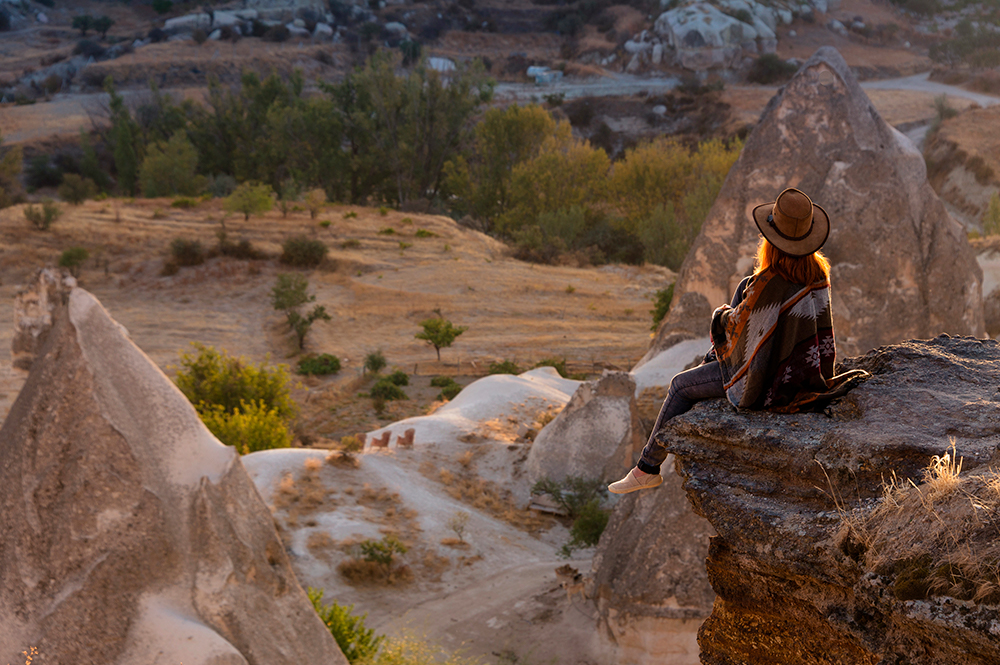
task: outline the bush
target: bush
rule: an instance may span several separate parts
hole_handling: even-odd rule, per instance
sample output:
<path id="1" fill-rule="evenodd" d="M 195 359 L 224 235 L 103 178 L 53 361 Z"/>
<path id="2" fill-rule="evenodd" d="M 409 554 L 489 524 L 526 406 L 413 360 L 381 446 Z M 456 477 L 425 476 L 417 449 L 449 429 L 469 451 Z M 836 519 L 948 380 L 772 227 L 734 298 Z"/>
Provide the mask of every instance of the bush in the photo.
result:
<path id="1" fill-rule="evenodd" d="M 1000 193 L 994 192 L 991 197 L 983 221 L 983 225 L 984 235 L 1000 235 Z"/>
<path id="2" fill-rule="evenodd" d="M 330 320 L 330 316 L 326 312 L 324 306 L 316 305 L 307 315 L 302 315 L 299 310 L 301 306 L 315 300 L 315 296 L 307 294 L 308 282 L 305 277 L 295 274 L 280 274 L 272 291 L 272 304 L 276 310 L 283 310 L 290 328 L 295 332 L 300 350 L 304 347 L 304 339 L 312 324 L 317 320 Z"/>
<path id="3" fill-rule="evenodd" d="M 87 57 L 99 58 L 105 54 L 106 50 L 103 46 L 89 39 L 80 39 L 77 43 L 72 52 L 76 55 L 80 55 Z"/>
<path id="4" fill-rule="evenodd" d="M 515 362 L 507 360 L 497 362 L 493 362 L 489 365 L 488 374 L 492 375 L 497 374 L 512 374 L 516 375 L 521 373 L 521 370 Z"/>
<path id="5" fill-rule="evenodd" d="M 407 374 L 401 370 L 396 370 L 385 378 L 396 386 L 409 386 L 409 379 Z"/>
<path id="6" fill-rule="evenodd" d="M 203 44 L 207 41 L 208 37 L 207 33 L 202 28 L 196 28 L 192 33 L 192 38 L 195 43 L 199 45 Z"/>
<path id="7" fill-rule="evenodd" d="M 395 554 L 403 554 L 407 552 L 407 548 L 394 535 L 386 535 L 379 542 L 372 539 L 366 540 L 359 544 L 364 560 L 380 564 L 384 566 L 388 569 L 393 565 Z"/>
<path id="8" fill-rule="evenodd" d="M 430 384 L 431 387 L 437 387 L 442 388 L 456 383 L 451 377 L 443 376 L 438 376 L 431 379 Z"/>
<path id="9" fill-rule="evenodd" d="M 280 257 L 280 261 L 285 264 L 297 267 L 315 267 L 321 264 L 326 256 L 328 249 L 322 241 L 304 236 L 296 236 L 286 240 L 282 245 L 283 251 Z"/>
<path id="10" fill-rule="evenodd" d="M 63 176 L 63 181 L 57 191 L 58 195 L 64 200 L 74 205 L 78 205 L 87 200 L 97 195 L 97 187 L 93 180 L 72 173 L 68 173 Z"/>
<path id="11" fill-rule="evenodd" d="M 437 237 L 437 234 L 427 230 L 421 228 L 416 231 L 414 235 L 418 238 L 422 238 Z"/>
<path id="12" fill-rule="evenodd" d="M 296 371 L 299 375 L 326 375 L 335 373 L 340 371 L 341 367 L 341 363 L 339 358 L 330 354 L 323 353 L 317 356 L 309 355 L 299 360 Z"/>
<path id="13" fill-rule="evenodd" d="M 278 43 L 283 42 L 288 40 L 290 36 L 290 30 L 284 25 L 276 25 L 267 29 L 262 36 L 263 40 Z"/>
<path id="14" fill-rule="evenodd" d="M 609 511 L 601 507 L 601 499 L 594 498 L 583 507 L 570 529 L 570 541 L 565 547 L 570 550 L 580 547 L 589 547 L 596 546 L 609 520 Z"/>
<path id="15" fill-rule="evenodd" d="M 364 361 L 363 368 L 365 372 L 376 374 L 387 365 L 386 359 L 381 350 L 376 350 L 367 354 Z"/>
<path id="16" fill-rule="evenodd" d="M 223 174 L 209 177 L 206 184 L 206 190 L 215 198 L 224 198 L 230 196 L 236 189 L 238 184 L 234 177 L 226 174 Z"/>
<path id="17" fill-rule="evenodd" d="M 251 214 L 260 214 L 272 210 L 274 203 L 272 190 L 268 185 L 246 182 L 239 185 L 224 201 L 224 209 L 229 212 L 236 212 L 244 214 L 246 221 Z"/>
<path id="18" fill-rule="evenodd" d="M 387 401 L 408 399 L 406 393 L 397 385 L 385 377 L 379 379 L 369 391 L 369 395 L 373 398 Z"/>
<path id="19" fill-rule="evenodd" d="M 166 40 L 168 37 L 167 33 L 162 29 L 154 27 L 147 34 L 147 38 L 153 43 L 159 43 Z M 156 2 L 164 1 L 168 4 L 172 6 L 172 3 L 167 0 L 154 0 L 154 10 Z"/>
<path id="20" fill-rule="evenodd" d="M 795 65 L 783 60 L 775 53 L 766 53 L 757 58 L 751 66 L 747 74 L 748 82 L 766 85 L 783 82 L 791 78 L 799 68 Z"/>
<path id="21" fill-rule="evenodd" d="M 672 299 L 675 284 L 672 284 L 667 287 L 656 292 L 654 309 L 649 311 L 653 318 L 651 330 L 655 332 L 661 322 L 668 312 Z"/>
<path id="22" fill-rule="evenodd" d="M 566 367 L 566 362 L 565 358 L 560 358 L 550 357 L 537 362 L 534 366 L 534 368 L 545 367 L 553 367 L 561 377 L 568 378 Z"/>
<path id="23" fill-rule="evenodd" d="M 62 252 L 58 264 L 59 266 L 68 268 L 74 277 L 79 277 L 81 267 L 89 256 L 89 251 L 82 247 L 75 246 L 69 248 Z"/>
<path id="24" fill-rule="evenodd" d="M 255 260 L 265 258 L 265 253 L 254 247 L 251 241 L 245 238 L 241 238 L 238 242 L 234 243 L 227 239 L 227 234 L 223 231 L 217 232 L 218 241 L 217 252 L 222 255 L 242 260 Z"/>
<path id="25" fill-rule="evenodd" d="M 573 521 L 570 531 L 571 540 L 562 547 L 563 556 L 569 556 L 574 549 L 596 545 L 608 521 L 609 513 L 602 505 L 606 490 L 604 481 L 597 479 L 590 479 L 572 476 L 558 482 L 545 478 L 535 483 L 531 490 L 532 494 L 544 493 L 549 495 L 568 515 Z"/>
<path id="26" fill-rule="evenodd" d="M 170 207 L 182 209 L 190 209 L 196 207 L 199 203 L 197 199 L 186 197 L 180 197 L 173 200 Z"/>
<path id="27" fill-rule="evenodd" d="M 180 368 L 175 378 L 175 383 L 200 412 L 211 410 L 220 405 L 226 414 L 240 409 L 245 404 L 256 404 L 258 410 L 272 411 L 286 423 L 297 414 L 298 409 L 291 397 L 288 374 L 281 365 L 270 370 L 263 365 L 252 365 L 242 358 L 229 356 L 224 350 L 220 352 L 209 346 L 193 343 L 196 353 L 183 353 L 180 357 Z"/>
<path id="28" fill-rule="evenodd" d="M 329 605 L 322 604 L 323 590 L 308 588 L 307 594 L 321 620 L 331 633 L 346 658 L 351 665 L 374 657 L 385 638 L 376 635 L 374 630 L 366 628 L 365 623 L 368 614 L 353 615 L 354 605 L 342 606 L 334 602 Z"/>
<path id="29" fill-rule="evenodd" d="M 168 142 L 158 142 L 148 146 L 146 155 L 139 169 L 139 181 L 144 195 L 148 198 L 170 196 L 184 196 L 191 197 L 199 195 L 206 187 L 206 178 L 197 174 L 198 153 L 184 131 L 176 131 Z"/>
<path id="30" fill-rule="evenodd" d="M 192 266 L 204 263 L 205 259 L 205 253 L 199 240 L 191 240 L 180 238 L 176 238 L 171 242 L 170 249 L 173 262 L 179 266 Z"/>
<path id="31" fill-rule="evenodd" d="M 238 453 L 242 455 L 262 450 L 291 447 L 292 435 L 285 421 L 275 408 L 269 408 L 261 401 L 241 401 L 239 407 L 229 412 L 219 404 L 201 410 L 200 415 L 207 428 L 223 443 L 235 447 Z"/>
<path id="32" fill-rule="evenodd" d="M 306 208 L 309 210 L 311 219 L 315 219 L 318 214 L 323 208 L 327 201 L 327 197 L 325 192 L 322 188 L 318 188 L 309 191 L 306 196 Z"/>
<path id="33" fill-rule="evenodd" d="M 443 398 L 449 401 L 453 399 L 462 391 L 463 387 L 459 383 L 452 382 L 450 385 L 443 387 L 439 396 L 439 399 Z"/>
<path id="34" fill-rule="evenodd" d="M 153 10 L 162 15 L 170 11 L 173 6 L 173 2 L 170 0 L 153 0 L 152 5 Z"/>
<path id="35" fill-rule="evenodd" d="M 50 200 L 44 200 L 40 208 L 32 204 L 25 207 L 23 211 L 25 217 L 33 226 L 39 230 L 48 230 L 53 222 L 57 220 L 61 213 L 59 206 Z"/>
<path id="36" fill-rule="evenodd" d="M 62 182 L 63 178 L 63 174 L 60 168 L 52 163 L 48 155 L 37 155 L 31 159 L 25 172 L 25 179 L 28 187 L 36 189 L 43 187 L 58 187 Z"/>

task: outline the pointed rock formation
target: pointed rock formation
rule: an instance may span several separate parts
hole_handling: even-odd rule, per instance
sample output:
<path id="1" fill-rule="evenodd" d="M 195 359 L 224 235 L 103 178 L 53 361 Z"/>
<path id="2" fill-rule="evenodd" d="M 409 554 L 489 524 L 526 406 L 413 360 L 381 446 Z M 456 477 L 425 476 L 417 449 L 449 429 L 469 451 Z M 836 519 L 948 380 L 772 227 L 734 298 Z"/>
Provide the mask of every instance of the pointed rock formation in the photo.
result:
<path id="1" fill-rule="evenodd" d="M 982 336 L 984 329 L 981 288 L 982 276 L 961 226 L 952 219 L 928 183 L 924 159 L 907 138 L 883 122 L 836 49 L 827 46 L 818 50 L 789 83 L 772 98 L 725 183 L 681 269 L 674 295 L 675 302 L 684 304 L 683 311 L 669 312 L 642 364 L 688 333 L 702 337 L 709 326 L 708 318 L 690 316 L 728 302 L 737 283 L 751 271 L 759 232 L 748 216 L 753 206 L 770 201 L 785 187 L 799 187 L 831 215 L 831 232 L 824 250 L 832 263 L 833 309 L 839 352 L 843 355 L 861 354 L 877 346 L 915 337 L 926 338 L 944 332 Z"/>
<path id="2" fill-rule="evenodd" d="M 828 412 L 787 415 L 734 410 L 723 400 L 707 400 L 669 423 L 670 449 L 692 504 L 715 527 L 707 562 L 708 577 L 718 597 L 700 632 L 701 662 L 706 665 L 857 665 L 875 663 L 986 665 L 996 663 L 1000 640 L 1000 600 L 993 571 L 974 578 L 972 568 L 995 571 L 1000 497 L 992 485 L 1000 458 L 997 386 L 1000 382 L 1000 346 L 994 340 L 942 337 L 881 348 L 845 362 L 846 369 L 865 368 L 874 377 L 830 406 Z M 963 463 L 958 481 L 936 482 L 924 472 L 933 456 L 942 456 L 953 441 Z M 646 557 L 661 558 L 669 543 L 644 545 Z M 644 525 L 634 519 L 619 530 Z"/>
<path id="3" fill-rule="evenodd" d="M 54 323 L 29 376 L 0 433 L 0 611 L 0 663 L 17 662 L 22 651 L 38 648 L 33 664 L 268 665 L 309 663 L 346 665 L 346 661 L 297 582 L 267 509 L 233 449 L 220 444 L 204 427 L 186 398 L 134 344 L 91 294 L 78 288 L 71 290 L 67 306 L 55 309 Z"/>
<path id="4" fill-rule="evenodd" d="M 541 430 L 530 448 L 526 464 L 529 480 L 533 483 L 544 478 L 560 481 L 569 476 L 616 480 L 630 468 L 645 442 L 635 396 L 635 380 L 626 372 L 606 372 L 596 381 L 582 383 L 561 412 Z"/>

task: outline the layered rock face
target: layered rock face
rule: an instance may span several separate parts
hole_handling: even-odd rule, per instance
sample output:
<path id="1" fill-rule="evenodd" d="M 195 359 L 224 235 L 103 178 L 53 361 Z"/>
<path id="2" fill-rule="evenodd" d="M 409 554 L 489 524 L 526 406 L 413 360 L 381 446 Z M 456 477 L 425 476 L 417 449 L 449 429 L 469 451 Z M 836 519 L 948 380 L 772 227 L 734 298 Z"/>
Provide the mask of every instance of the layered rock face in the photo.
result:
<path id="1" fill-rule="evenodd" d="M 961 226 L 950 217 L 928 183 L 924 159 L 907 138 L 883 122 L 837 51 L 827 46 L 819 50 L 771 100 L 725 183 L 680 271 L 673 299 L 684 307 L 667 315 L 645 359 L 664 351 L 680 332 L 703 336 L 710 321 L 690 315 L 728 302 L 738 282 L 752 270 L 759 233 L 749 215 L 755 205 L 772 201 L 786 186 L 802 189 L 831 216 L 831 232 L 824 251 L 832 263 L 833 314 L 840 355 L 861 354 L 877 346 L 916 337 L 928 337 L 941 333 L 982 335 L 984 329 L 981 290 L 982 277 Z"/>
<path id="2" fill-rule="evenodd" d="M 645 441 L 635 397 L 635 382 L 627 372 L 606 372 L 598 381 L 582 383 L 560 414 L 541 430 L 532 445 L 526 463 L 529 480 L 533 483 L 545 477 L 558 481 L 570 476 L 616 480 L 631 468 Z"/>
<path id="3" fill-rule="evenodd" d="M 953 439 L 965 474 L 981 473 L 1000 464 L 1000 395 L 1000 347 L 995 341 L 943 336 L 929 341 L 914 341 L 879 349 L 844 363 L 846 368 L 865 368 L 874 376 L 821 414 L 782 415 L 765 412 L 737 412 L 724 400 L 705 401 L 668 424 L 671 451 L 695 511 L 707 518 L 719 535 L 711 540 L 707 563 L 708 577 L 717 595 L 713 611 L 700 630 L 701 661 L 707 665 L 905 663 L 910 665 L 996 663 L 1000 639 L 1000 608 L 972 595 L 947 591 L 913 593 L 905 582 L 906 564 L 921 560 L 921 537 L 949 527 L 947 493 L 969 513 L 978 512 L 974 526 L 988 542 L 995 542 L 996 500 L 969 508 L 969 497 L 943 485 L 923 484 L 924 469 L 933 456 L 943 454 Z M 877 565 L 873 565 L 876 536 L 866 535 L 866 520 L 878 506 L 900 524 Z M 893 480 L 919 500 L 911 521 L 896 504 L 883 500 L 884 482 Z M 654 558 L 675 542 L 669 534 L 645 547 L 645 555 Z M 953 547 L 967 562 L 976 560 L 975 545 L 964 539 Z M 919 546 L 906 550 L 891 541 L 910 537 Z M 623 531 L 642 527 L 642 520 L 626 520 L 618 528 Z M 942 535 L 936 546 L 952 547 Z"/>
<path id="4" fill-rule="evenodd" d="M 35 665 L 75 663 L 224 664 L 347 663 L 295 579 L 269 513 L 234 451 L 215 440 L 182 394 L 127 337 L 92 295 L 78 288 L 70 292 L 67 306 L 55 308 L 54 324 L 0 433 L 0 610 L 0 662 L 17 662 L 23 651 L 36 647 Z"/>

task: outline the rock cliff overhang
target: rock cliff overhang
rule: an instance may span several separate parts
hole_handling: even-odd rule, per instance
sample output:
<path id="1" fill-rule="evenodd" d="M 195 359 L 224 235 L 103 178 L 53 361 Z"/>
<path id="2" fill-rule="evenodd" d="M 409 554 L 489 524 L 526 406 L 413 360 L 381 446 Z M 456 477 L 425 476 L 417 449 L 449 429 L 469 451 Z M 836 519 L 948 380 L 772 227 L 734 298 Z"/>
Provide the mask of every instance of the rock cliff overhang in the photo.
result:
<path id="1" fill-rule="evenodd" d="M 995 341 L 944 336 L 883 347 L 844 362 L 844 369 L 862 368 L 874 376 L 822 413 L 783 415 L 764 412 L 737 412 L 724 399 L 704 403 L 669 424 L 670 448 L 694 511 L 708 519 L 719 535 L 711 540 L 707 562 L 708 577 L 718 597 L 699 635 L 703 664 L 752 663 L 995 663 L 1000 645 L 1000 614 L 997 594 L 956 591 L 957 586 L 925 584 L 916 595 L 901 580 L 918 564 L 933 578 L 941 551 L 919 552 L 948 546 L 948 532 L 963 555 L 976 559 L 979 545 L 990 549 L 997 536 L 998 501 L 985 506 L 972 494 L 953 493 L 951 503 L 972 501 L 974 520 L 964 532 L 956 525 L 939 524 L 946 502 L 935 498 L 924 473 L 933 456 L 942 456 L 952 441 L 965 466 L 962 473 L 989 486 L 991 469 L 1000 466 L 1000 346 Z M 901 524 L 876 526 L 872 515 L 888 515 Z M 882 547 L 880 565 L 867 547 Z M 908 551 L 899 546 L 900 536 L 906 534 Z M 905 514 L 907 500 L 918 512 Z"/>

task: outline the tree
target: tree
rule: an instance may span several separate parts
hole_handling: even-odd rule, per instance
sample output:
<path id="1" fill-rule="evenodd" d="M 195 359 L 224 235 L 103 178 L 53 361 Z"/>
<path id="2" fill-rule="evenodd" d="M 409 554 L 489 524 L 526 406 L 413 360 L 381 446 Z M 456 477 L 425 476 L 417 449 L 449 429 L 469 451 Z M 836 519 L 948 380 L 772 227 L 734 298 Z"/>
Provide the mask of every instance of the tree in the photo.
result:
<path id="1" fill-rule="evenodd" d="M 433 346 L 437 354 L 437 358 L 440 363 L 440 349 L 450 347 L 456 338 L 466 331 L 469 328 L 461 326 L 456 327 L 449 321 L 439 316 L 440 317 L 423 320 L 420 324 L 423 330 L 415 334 L 416 338 L 426 341 L 429 345 Z"/>
<path id="2" fill-rule="evenodd" d="M 325 191 L 322 189 L 317 188 L 308 192 L 306 196 L 306 206 L 309 210 L 311 219 L 315 219 L 318 214 L 326 203 L 327 199 Z"/>
<path id="3" fill-rule="evenodd" d="M 139 178 L 144 197 L 180 196 L 196 196 L 203 191 L 207 183 L 206 178 L 196 174 L 198 159 L 197 152 L 184 131 L 178 131 L 166 142 L 158 142 L 149 146 L 139 171 Z"/>
<path id="4" fill-rule="evenodd" d="M 251 214 L 261 214 L 273 208 L 274 203 L 272 189 L 268 185 L 245 182 L 237 187 L 235 191 L 224 200 L 224 210 L 231 212 L 239 212 L 244 214 L 246 221 Z"/>
<path id="5" fill-rule="evenodd" d="M 94 29 L 94 18 L 89 15 L 80 15 L 72 18 L 72 28 L 80 30 L 81 36 L 85 37 L 88 30 Z"/>
<path id="6" fill-rule="evenodd" d="M 296 335 L 299 350 L 304 349 L 304 339 L 312 324 L 317 320 L 330 320 L 331 318 L 327 313 L 324 306 L 317 305 L 305 315 L 301 314 L 299 310 L 302 306 L 315 301 L 315 295 L 308 294 L 308 280 L 301 274 L 279 274 L 272 292 L 272 303 L 275 310 L 279 310 L 285 313 L 288 325 Z"/>
<path id="7" fill-rule="evenodd" d="M 106 15 L 102 15 L 93 19 L 91 27 L 96 31 L 101 33 L 102 39 L 106 38 L 106 35 L 109 29 L 114 25 L 115 21 Z"/>
<path id="8" fill-rule="evenodd" d="M 74 246 L 62 252 L 58 264 L 59 266 L 68 268 L 73 276 L 78 278 L 80 274 L 80 268 L 89 256 L 88 250 L 82 247 Z"/>
<path id="9" fill-rule="evenodd" d="M 85 201 L 97 195 L 97 186 L 92 180 L 73 173 L 66 173 L 63 177 L 63 181 L 57 191 L 60 198 L 73 205 L 79 205 Z"/>
<path id="10" fill-rule="evenodd" d="M 24 197 L 24 192 L 20 180 L 20 176 L 23 166 L 23 152 L 21 146 L 15 146 L 0 157 L 0 208 L 8 207 L 22 201 Z M 0 144 L 2 144 L 2 135 L 0 135 Z"/>
<path id="11" fill-rule="evenodd" d="M 111 75 L 105 79 L 104 87 L 110 98 L 109 105 L 111 126 L 107 136 L 112 148 L 119 187 L 122 192 L 128 195 L 134 195 L 138 178 L 139 165 L 142 160 L 142 143 L 138 126 L 126 107 L 122 96 L 116 92 Z"/>

